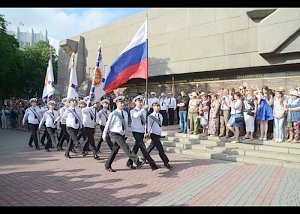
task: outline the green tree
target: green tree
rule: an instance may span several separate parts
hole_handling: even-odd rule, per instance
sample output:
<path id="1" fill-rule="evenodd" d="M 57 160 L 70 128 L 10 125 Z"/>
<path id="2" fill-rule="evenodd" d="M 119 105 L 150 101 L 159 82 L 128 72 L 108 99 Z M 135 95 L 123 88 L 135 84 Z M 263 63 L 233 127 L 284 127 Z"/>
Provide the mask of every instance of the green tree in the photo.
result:
<path id="1" fill-rule="evenodd" d="M 0 14 L 0 100 L 12 97 L 27 98 L 35 96 L 41 97 L 44 85 L 44 80 L 48 64 L 49 57 L 51 52 L 54 74 L 55 78 L 57 75 L 57 64 L 58 56 L 57 56 L 54 48 L 46 41 L 41 41 L 30 47 L 27 47 L 23 50 L 19 49 L 19 44 L 13 35 L 7 34 L 6 23 L 4 16 Z"/>
<path id="2" fill-rule="evenodd" d="M 34 45 L 30 47 L 26 47 L 24 51 L 25 59 L 25 69 L 24 67 L 25 72 L 26 88 L 28 96 L 32 97 L 36 95 L 39 97 L 41 97 L 43 91 L 45 74 L 47 69 L 50 52 L 51 50 L 52 60 L 53 66 L 54 76 L 57 76 L 57 56 L 54 49 L 48 42 L 44 41 L 40 41 Z"/>
<path id="3" fill-rule="evenodd" d="M 20 89 L 23 86 L 18 84 L 22 80 L 22 76 L 20 71 L 22 70 L 22 51 L 18 50 L 19 45 L 17 40 L 11 35 L 7 34 L 6 23 L 4 16 L 0 14 L 0 99 L 7 98 L 13 96 L 20 96 Z"/>

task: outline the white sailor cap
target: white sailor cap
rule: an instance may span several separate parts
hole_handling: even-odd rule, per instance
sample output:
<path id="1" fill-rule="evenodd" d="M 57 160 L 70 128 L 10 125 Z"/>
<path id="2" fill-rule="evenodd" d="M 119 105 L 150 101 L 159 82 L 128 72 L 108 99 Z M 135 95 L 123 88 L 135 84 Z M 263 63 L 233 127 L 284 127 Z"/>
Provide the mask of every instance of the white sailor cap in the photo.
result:
<path id="1" fill-rule="evenodd" d="M 103 99 L 101 102 L 101 106 L 102 105 L 105 103 L 109 104 L 111 102 L 107 99 Z"/>
<path id="2" fill-rule="evenodd" d="M 155 106 L 160 106 L 160 102 L 158 101 L 156 101 L 152 103 L 152 107 Z"/>
<path id="3" fill-rule="evenodd" d="M 63 103 L 67 102 L 67 98 L 63 98 L 62 100 L 62 104 Z"/>
<path id="4" fill-rule="evenodd" d="M 85 100 L 80 100 L 79 103 L 79 105 L 84 104 L 86 107 L 87 104 Z"/>
<path id="5" fill-rule="evenodd" d="M 30 103 L 33 102 L 37 102 L 37 98 L 31 98 L 29 101 Z"/>
<path id="6" fill-rule="evenodd" d="M 74 101 L 76 101 L 78 104 L 78 102 L 77 98 L 69 98 L 68 100 L 69 102 Z"/>
<path id="7" fill-rule="evenodd" d="M 82 99 L 86 102 L 89 100 L 89 96 L 87 96 Z"/>
<path id="8" fill-rule="evenodd" d="M 150 95 L 152 95 L 156 96 L 156 93 L 155 92 L 151 92 Z"/>
<path id="9" fill-rule="evenodd" d="M 133 102 L 134 102 L 138 100 L 143 100 L 143 96 L 139 95 L 133 98 Z"/>
<path id="10" fill-rule="evenodd" d="M 54 100 L 50 100 L 48 103 L 48 105 L 56 105 L 56 102 Z"/>
<path id="11" fill-rule="evenodd" d="M 161 96 L 165 96 L 167 95 L 163 92 L 162 91 Z"/>
<path id="12" fill-rule="evenodd" d="M 116 103 L 121 101 L 124 102 L 125 96 L 116 96 L 118 97 L 114 98 L 113 102 Z"/>

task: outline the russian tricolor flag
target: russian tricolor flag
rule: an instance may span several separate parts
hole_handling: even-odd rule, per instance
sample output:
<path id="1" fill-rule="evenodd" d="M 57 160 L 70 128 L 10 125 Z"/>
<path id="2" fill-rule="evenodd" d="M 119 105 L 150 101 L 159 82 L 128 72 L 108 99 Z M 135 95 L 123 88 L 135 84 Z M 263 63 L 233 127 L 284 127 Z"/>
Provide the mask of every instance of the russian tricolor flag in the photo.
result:
<path id="1" fill-rule="evenodd" d="M 110 67 L 110 71 L 105 81 L 104 85 L 104 89 L 107 94 L 112 91 L 128 81 L 130 79 L 136 78 L 140 78 L 147 79 L 148 77 L 148 58 L 147 54 L 148 50 L 147 31 L 147 19 L 140 28 L 128 46 L 123 50 L 119 56 L 115 61 Z"/>

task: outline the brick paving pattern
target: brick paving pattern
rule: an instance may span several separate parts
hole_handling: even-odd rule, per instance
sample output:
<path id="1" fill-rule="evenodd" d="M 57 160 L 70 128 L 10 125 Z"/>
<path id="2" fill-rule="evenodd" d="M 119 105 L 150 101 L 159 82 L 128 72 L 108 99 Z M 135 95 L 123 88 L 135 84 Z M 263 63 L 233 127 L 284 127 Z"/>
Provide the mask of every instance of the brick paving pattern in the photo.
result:
<path id="1" fill-rule="evenodd" d="M 149 165 L 144 165 L 141 169 L 131 170 L 125 167 L 127 159 L 121 150 L 111 166 L 118 171 L 113 174 L 104 170 L 104 163 L 110 152 L 106 144 L 102 144 L 100 156 L 101 160 L 93 160 L 91 151 L 87 157 L 83 157 L 80 153 L 70 153 L 73 159 L 65 159 L 64 152 L 53 149 L 49 153 L 42 150 L 36 151 L 34 147 L 28 147 L 29 132 L 17 130 L 0 130 L 0 206 L 254 206 L 300 206 L 300 170 L 271 166 L 230 162 L 208 159 L 197 159 L 176 154 L 167 153 L 171 164 L 174 168 L 170 170 L 166 169 L 156 152 L 151 153 L 153 158 L 161 168 L 152 172 Z"/>

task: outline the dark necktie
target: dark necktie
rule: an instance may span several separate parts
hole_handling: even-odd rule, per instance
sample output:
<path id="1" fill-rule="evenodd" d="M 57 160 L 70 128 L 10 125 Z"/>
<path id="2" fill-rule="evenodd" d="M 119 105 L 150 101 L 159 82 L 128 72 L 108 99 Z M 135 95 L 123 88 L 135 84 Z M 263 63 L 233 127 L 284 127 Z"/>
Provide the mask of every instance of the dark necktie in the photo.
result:
<path id="1" fill-rule="evenodd" d="M 123 121 L 122 122 L 122 129 L 124 132 L 125 129 Z M 121 110 L 122 117 L 125 122 L 123 111 Z"/>
<path id="2" fill-rule="evenodd" d="M 75 114 L 75 123 L 77 124 L 79 121 L 77 117 L 77 114 L 75 109 L 73 109 L 73 110 Z"/>
<path id="3" fill-rule="evenodd" d="M 145 125 L 145 119 L 143 115 L 143 113 L 140 117 L 142 125 Z"/>
<path id="4" fill-rule="evenodd" d="M 161 122 L 159 114 L 157 114 L 158 119 L 161 126 Z"/>
<path id="5" fill-rule="evenodd" d="M 36 108 L 33 108 L 35 117 L 35 119 L 38 119 L 37 115 L 38 115 L 35 109 Z"/>
<path id="6" fill-rule="evenodd" d="M 170 97 L 169 104 L 170 106 L 171 103 L 171 99 Z"/>
<path id="7" fill-rule="evenodd" d="M 104 110 L 105 114 L 105 119 L 106 123 L 108 119 L 107 115 L 107 111 L 105 110 Z"/>

